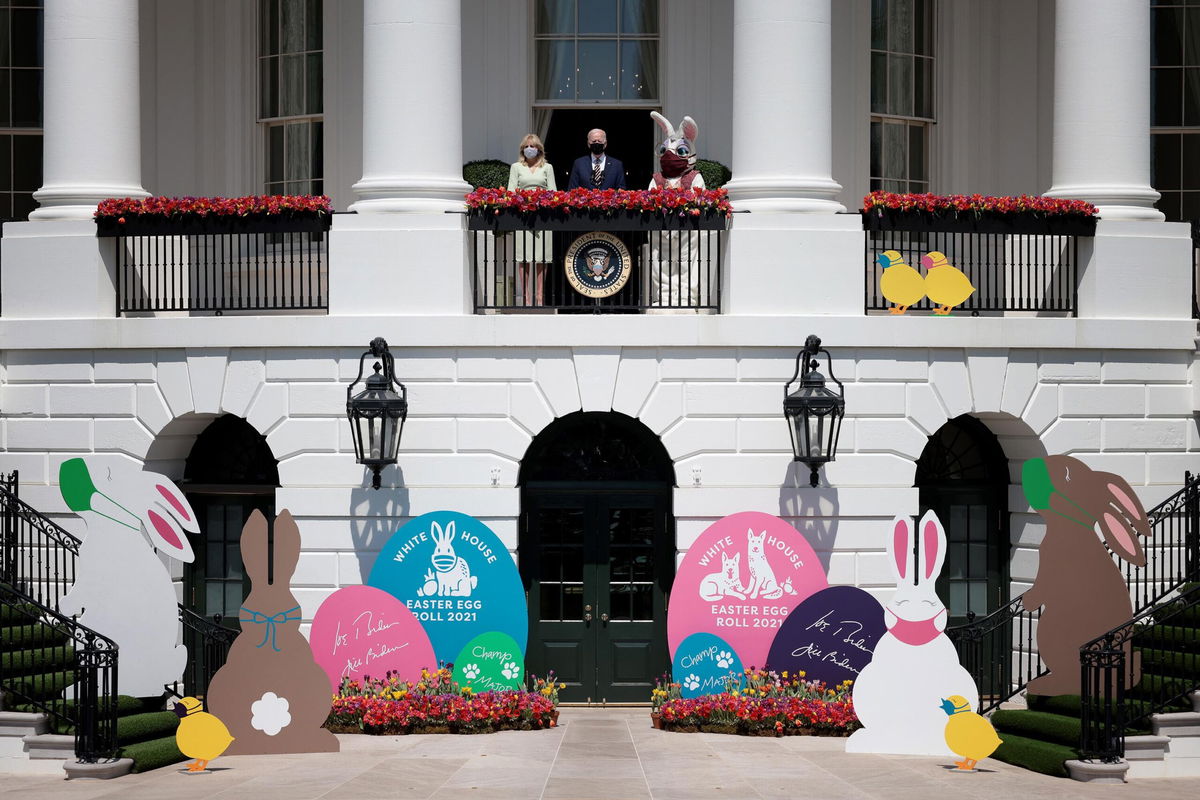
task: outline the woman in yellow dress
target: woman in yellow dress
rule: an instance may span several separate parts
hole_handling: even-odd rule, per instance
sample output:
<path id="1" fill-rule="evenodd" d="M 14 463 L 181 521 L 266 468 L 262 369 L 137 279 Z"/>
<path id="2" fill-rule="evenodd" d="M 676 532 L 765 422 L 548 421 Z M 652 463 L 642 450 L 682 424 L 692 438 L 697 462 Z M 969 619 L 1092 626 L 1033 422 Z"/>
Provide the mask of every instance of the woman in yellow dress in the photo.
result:
<path id="1" fill-rule="evenodd" d="M 549 234 L 545 232 L 520 231 L 516 233 L 515 258 L 519 265 L 519 278 L 524 306 L 544 305 L 544 284 L 546 269 L 551 259 Z M 520 159 L 511 165 L 507 190 L 542 189 L 557 190 L 552 166 L 545 158 L 544 144 L 536 134 L 528 134 L 522 140 L 519 148 Z M 531 263 L 533 267 L 532 282 L 530 274 Z"/>

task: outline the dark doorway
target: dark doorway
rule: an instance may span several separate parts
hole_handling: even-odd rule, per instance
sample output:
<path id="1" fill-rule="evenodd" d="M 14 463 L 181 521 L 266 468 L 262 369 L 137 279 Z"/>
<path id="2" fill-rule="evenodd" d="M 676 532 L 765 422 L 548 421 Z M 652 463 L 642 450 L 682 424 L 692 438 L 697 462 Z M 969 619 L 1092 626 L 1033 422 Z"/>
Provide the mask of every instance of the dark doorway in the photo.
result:
<path id="1" fill-rule="evenodd" d="M 921 514 L 932 508 L 941 520 L 947 533 L 948 551 L 937 589 L 950 614 L 949 625 L 957 625 L 988 614 L 1009 602 L 1009 564 L 1010 548 L 1007 494 L 1009 482 L 1007 461 L 997 439 L 983 423 L 967 414 L 949 421 L 930 438 L 917 464 L 916 478 Z"/>
<path id="2" fill-rule="evenodd" d="M 184 477 L 180 484 L 197 515 L 200 533 L 191 537 L 196 559 L 184 569 L 184 605 L 198 614 L 209 617 L 220 615 L 222 625 L 238 628 L 239 610 L 250 584 L 242 565 L 240 542 L 241 528 L 254 510 L 260 510 L 271 523 L 274 519 L 274 494 L 279 484 L 277 464 L 264 437 L 243 419 L 233 415 L 225 415 L 215 420 L 198 436 L 186 462 Z"/>
<path id="3" fill-rule="evenodd" d="M 530 634 L 527 655 L 528 672 L 542 676 L 552 669 L 566 687 L 559 695 L 564 702 L 646 702 L 655 679 L 669 667 L 666 643 L 666 605 L 674 570 L 674 521 L 671 509 L 673 466 L 659 439 L 635 419 L 617 413 L 579 412 L 553 422 L 532 442 L 521 467 L 522 498 L 518 557 L 529 603 Z"/>
<path id="4" fill-rule="evenodd" d="M 603 109 L 552 109 L 545 143 L 548 159 L 555 169 L 555 178 L 560 189 L 566 189 L 572 164 L 578 158 L 587 154 L 587 132 L 594 128 L 604 129 L 608 139 L 608 154 L 622 162 L 626 169 L 626 188 L 645 190 L 655 169 L 655 148 L 658 143 L 658 129 L 649 115 L 650 108 L 633 110 Z"/>

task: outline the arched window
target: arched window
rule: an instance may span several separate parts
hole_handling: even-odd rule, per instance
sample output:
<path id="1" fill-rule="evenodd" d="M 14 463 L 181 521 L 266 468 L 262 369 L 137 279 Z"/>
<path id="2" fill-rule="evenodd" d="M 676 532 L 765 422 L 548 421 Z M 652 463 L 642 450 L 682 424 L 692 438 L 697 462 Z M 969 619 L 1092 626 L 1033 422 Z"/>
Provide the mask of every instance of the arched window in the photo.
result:
<path id="1" fill-rule="evenodd" d="M 1009 602 L 1009 556 L 1010 550 L 1007 499 L 1008 475 L 1007 461 L 997 439 L 985 425 L 971 416 L 963 415 L 947 422 L 929 440 L 917 464 L 916 485 L 919 489 L 921 513 L 933 508 L 947 531 L 948 551 L 937 589 L 950 612 L 951 624 L 965 623 L 969 614 L 983 616 Z"/>

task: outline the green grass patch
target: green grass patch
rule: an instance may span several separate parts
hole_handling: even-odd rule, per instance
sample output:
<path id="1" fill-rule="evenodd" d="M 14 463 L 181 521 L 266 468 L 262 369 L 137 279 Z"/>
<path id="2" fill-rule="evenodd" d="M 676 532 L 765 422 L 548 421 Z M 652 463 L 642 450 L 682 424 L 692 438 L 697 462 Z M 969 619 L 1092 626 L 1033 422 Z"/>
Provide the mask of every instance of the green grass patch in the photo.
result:
<path id="1" fill-rule="evenodd" d="M 67 645 L 9 652 L 0 654 L 0 675 L 20 675 L 59 669 L 74 662 L 74 648 Z"/>
<path id="2" fill-rule="evenodd" d="M 992 715 L 991 722 L 1004 739 L 1004 733 L 1012 733 L 1022 737 L 1069 746 L 1076 746 L 1080 740 L 1081 723 L 1079 718 L 1039 711 L 999 710 Z"/>
<path id="3" fill-rule="evenodd" d="M 0 640 L 3 650 L 7 652 L 64 644 L 68 639 L 67 635 L 43 624 L 31 624 L 12 626 L 4 628 Z"/>
<path id="4" fill-rule="evenodd" d="M 122 745 L 142 742 L 165 737 L 173 737 L 179 722 L 179 717 L 172 711 L 157 711 L 120 717 L 117 721 L 117 740 Z"/>
<path id="5" fill-rule="evenodd" d="M 1064 761 L 1080 758 L 1076 748 L 1027 738 L 1011 733 L 1001 733 L 1002 743 L 992 756 L 998 760 L 1033 771 L 1056 777 L 1069 777 Z"/>
<path id="6" fill-rule="evenodd" d="M 178 750 L 174 736 L 170 736 L 125 746 L 120 749 L 119 756 L 134 759 L 133 773 L 140 773 L 187 760 L 185 756 Z"/>

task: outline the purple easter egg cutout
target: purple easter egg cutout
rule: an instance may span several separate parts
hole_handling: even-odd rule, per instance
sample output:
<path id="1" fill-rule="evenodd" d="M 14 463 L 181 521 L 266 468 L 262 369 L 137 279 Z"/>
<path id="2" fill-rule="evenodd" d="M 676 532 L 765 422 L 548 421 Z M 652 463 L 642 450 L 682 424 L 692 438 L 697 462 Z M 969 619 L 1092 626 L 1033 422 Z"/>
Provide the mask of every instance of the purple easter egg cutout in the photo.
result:
<path id="1" fill-rule="evenodd" d="M 761 666 L 765 663 L 771 643 L 782 622 L 797 604 L 828 585 L 824 570 L 813 549 L 797 530 L 780 518 L 765 513 L 749 511 L 727 516 L 708 526 L 684 556 L 673 585 L 668 612 L 668 643 L 672 656 L 686 636 L 703 631 L 719 636 L 733 647 L 744 665 Z"/>
<path id="2" fill-rule="evenodd" d="M 416 618 L 402 602 L 387 592 L 368 586 L 350 586 L 338 590 L 325 599 L 315 614 L 310 634 L 310 645 L 316 660 L 329 676 L 332 688 L 336 692 L 344 677 L 360 679 L 365 676 L 382 677 L 389 671 L 407 681 L 419 681 L 422 668 L 435 668 L 437 664 L 429 638 Z"/>
<path id="3" fill-rule="evenodd" d="M 882 605 L 864 590 L 849 586 L 836 586 L 819 591 L 799 604 L 784 621 L 771 646 L 767 663 L 769 668 L 777 672 L 787 671 L 790 677 L 804 671 L 806 680 L 819 680 L 832 687 L 846 680 L 856 680 L 860 672 L 871 660 L 875 646 L 885 631 Z"/>

